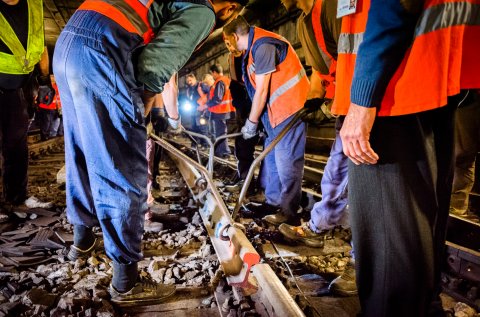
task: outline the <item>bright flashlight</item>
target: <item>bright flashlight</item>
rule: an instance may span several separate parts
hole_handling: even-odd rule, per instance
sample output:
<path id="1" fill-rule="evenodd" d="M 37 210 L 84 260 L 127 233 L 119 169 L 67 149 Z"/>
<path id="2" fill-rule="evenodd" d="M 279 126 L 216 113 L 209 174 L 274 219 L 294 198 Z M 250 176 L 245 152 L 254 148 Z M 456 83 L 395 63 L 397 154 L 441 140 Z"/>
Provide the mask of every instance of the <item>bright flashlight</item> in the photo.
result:
<path id="1" fill-rule="evenodd" d="M 182 107 L 184 111 L 189 112 L 193 110 L 193 106 L 189 101 L 186 101 L 183 103 L 183 107 Z"/>

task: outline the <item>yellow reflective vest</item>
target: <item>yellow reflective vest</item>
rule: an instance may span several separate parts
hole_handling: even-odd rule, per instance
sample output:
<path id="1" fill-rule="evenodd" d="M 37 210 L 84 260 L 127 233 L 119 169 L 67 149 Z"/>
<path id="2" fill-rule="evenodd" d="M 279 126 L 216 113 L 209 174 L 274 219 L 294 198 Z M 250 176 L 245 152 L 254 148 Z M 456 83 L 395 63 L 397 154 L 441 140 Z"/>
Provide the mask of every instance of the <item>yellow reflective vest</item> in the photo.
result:
<path id="1" fill-rule="evenodd" d="M 28 74 L 33 71 L 35 65 L 40 61 L 44 48 L 43 0 L 27 0 L 28 6 L 28 32 L 27 49 L 25 49 L 10 25 L 0 12 L 0 40 L 3 41 L 13 54 L 0 52 L 0 73 L 15 74 Z"/>

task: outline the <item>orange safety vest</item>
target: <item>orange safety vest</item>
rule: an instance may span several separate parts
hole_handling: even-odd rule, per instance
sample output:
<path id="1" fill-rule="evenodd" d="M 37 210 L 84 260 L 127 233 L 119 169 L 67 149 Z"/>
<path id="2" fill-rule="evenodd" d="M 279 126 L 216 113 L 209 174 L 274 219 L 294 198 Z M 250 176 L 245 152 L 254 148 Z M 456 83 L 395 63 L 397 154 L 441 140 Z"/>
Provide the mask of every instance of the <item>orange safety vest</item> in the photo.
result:
<path id="1" fill-rule="evenodd" d="M 120 25 L 129 32 L 139 34 L 144 40 L 145 44 L 149 43 L 155 35 L 151 26 L 148 20 L 148 12 L 151 5 L 154 0 L 85 0 L 78 10 L 88 10 L 97 12 L 111 19 Z M 205 5 L 213 10 L 213 7 L 210 0 L 205 0 Z M 197 46 L 196 50 L 202 45 L 205 39 Z M 193 3 L 198 3 L 200 2 L 192 0 Z M 186 2 L 191 2 L 187 0 L 183 0 Z M 213 27 L 210 31 L 210 34 L 213 30 Z"/>
<path id="2" fill-rule="evenodd" d="M 315 37 L 319 48 L 320 53 L 325 63 L 329 70 L 329 75 L 319 74 L 322 79 L 324 84 L 326 88 L 326 98 L 333 99 L 335 92 L 335 83 L 336 61 L 332 55 L 327 50 L 324 38 L 323 31 L 321 23 L 321 16 L 323 0 L 316 0 L 312 9 L 312 24 L 314 32 Z"/>
<path id="3" fill-rule="evenodd" d="M 480 9 L 480 0 L 425 0 L 423 11 L 416 25 L 413 43 L 406 53 L 402 62 L 390 81 L 378 112 L 378 116 L 392 116 L 409 114 L 421 112 L 441 107 L 447 104 L 447 98 L 459 93 L 461 89 L 474 89 L 480 87 L 480 60 L 479 56 L 480 48 L 480 20 L 476 14 Z M 342 32 L 339 42 L 339 52 L 337 61 L 336 96 L 332 111 L 336 114 L 346 115 L 350 104 L 350 87 L 353 76 L 356 54 L 365 30 L 369 5 L 369 0 L 359 0 L 359 9 L 356 14 L 344 17 L 342 23 Z"/>
<path id="4" fill-rule="evenodd" d="M 271 75 L 268 100 L 267 101 L 268 116 L 271 126 L 275 127 L 295 113 L 299 111 L 304 106 L 309 90 L 310 85 L 304 69 L 294 49 L 286 39 L 277 34 L 257 27 L 253 27 L 253 38 L 248 50 L 248 58 L 246 66 L 246 70 L 245 83 L 250 96 L 253 100 L 252 88 L 256 91 L 255 72 L 255 61 L 252 52 L 256 42 L 262 39 L 271 38 L 284 42 L 288 44 L 288 50 L 284 60 L 277 65 L 276 70 Z"/>
<path id="5" fill-rule="evenodd" d="M 225 92 L 221 103 L 213 106 L 209 106 L 208 110 L 213 113 L 221 114 L 228 113 L 235 111 L 235 109 L 233 106 L 231 93 L 229 87 L 230 83 L 230 79 L 224 76 L 220 76 L 220 77 L 216 79 L 209 92 L 209 100 L 213 98 L 214 94 L 215 88 L 218 82 L 222 81 L 225 87 Z"/>

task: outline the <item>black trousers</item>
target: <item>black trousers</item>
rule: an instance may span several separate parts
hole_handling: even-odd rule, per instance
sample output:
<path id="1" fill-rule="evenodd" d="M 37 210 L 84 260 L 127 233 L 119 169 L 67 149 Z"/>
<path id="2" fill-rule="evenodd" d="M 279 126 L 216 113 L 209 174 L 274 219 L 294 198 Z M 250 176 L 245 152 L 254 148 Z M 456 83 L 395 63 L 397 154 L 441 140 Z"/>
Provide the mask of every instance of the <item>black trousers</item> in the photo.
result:
<path id="1" fill-rule="evenodd" d="M 384 316 L 392 317 L 443 316 L 438 296 L 440 292 L 440 272 L 444 252 L 446 223 L 448 216 L 453 169 L 453 153 L 455 102 L 451 101 L 448 106 L 416 114 L 394 117 L 377 117 L 373 126 L 370 139 L 372 147 L 378 154 L 380 158 L 376 165 L 355 165 L 349 161 L 349 201 L 356 261 L 357 283 L 363 316 L 379 317 Z"/>
<path id="2" fill-rule="evenodd" d="M 28 121 L 27 105 L 21 88 L 15 90 L 0 90 L 0 153 L 3 160 L 0 166 L 0 171 L 2 175 L 3 193 L 4 198 L 7 202 L 15 204 L 20 204 L 26 199 L 27 193 L 27 179 L 28 157 L 27 137 Z"/>

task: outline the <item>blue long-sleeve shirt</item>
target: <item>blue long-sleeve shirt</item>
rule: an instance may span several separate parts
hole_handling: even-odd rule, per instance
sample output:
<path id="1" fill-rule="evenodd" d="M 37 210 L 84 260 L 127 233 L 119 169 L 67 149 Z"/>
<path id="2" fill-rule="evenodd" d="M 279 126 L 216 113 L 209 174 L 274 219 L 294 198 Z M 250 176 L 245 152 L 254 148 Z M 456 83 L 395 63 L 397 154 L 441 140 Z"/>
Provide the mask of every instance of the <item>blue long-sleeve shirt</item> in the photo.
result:
<path id="1" fill-rule="evenodd" d="M 389 82 L 403 59 L 406 51 L 412 43 L 414 35 L 415 26 L 418 19 L 420 10 L 416 10 L 422 2 L 421 0 L 412 1 L 390 0 L 372 0 L 368 16 L 366 29 L 363 41 L 359 47 L 351 89 L 351 101 L 358 105 L 368 107 L 379 107 L 384 95 Z M 410 7 L 406 8 L 402 3 L 408 3 Z"/>

